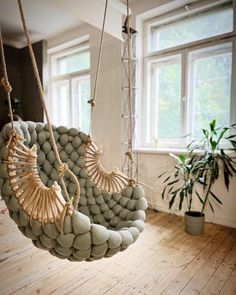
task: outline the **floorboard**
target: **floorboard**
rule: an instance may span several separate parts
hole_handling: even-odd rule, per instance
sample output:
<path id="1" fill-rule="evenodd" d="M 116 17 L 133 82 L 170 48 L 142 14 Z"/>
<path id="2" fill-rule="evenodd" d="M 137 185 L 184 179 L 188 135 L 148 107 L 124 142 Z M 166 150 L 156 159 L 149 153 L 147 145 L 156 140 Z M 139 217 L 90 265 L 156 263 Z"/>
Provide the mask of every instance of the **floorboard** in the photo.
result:
<path id="1" fill-rule="evenodd" d="M 157 213 L 148 209 L 146 227 L 144 232 L 135 244 L 125 251 L 111 258 L 93 262 L 73 263 L 55 258 L 44 251 L 37 250 L 18 230 L 15 224 L 7 215 L 0 212 L 0 295 L 16 294 L 21 295 L 44 294 L 65 295 L 69 294 L 92 295 L 120 295 L 124 294 L 129 295 L 147 295 L 151 294 L 180 295 L 202 294 L 207 295 L 236 295 L 236 229 L 228 228 L 223 226 L 206 223 L 205 232 L 202 236 L 196 237 L 188 235 L 184 232 L 183 218 L 165 213 Z M 0 210 L 4 209 L 4 203 L 0 200 Z"/>

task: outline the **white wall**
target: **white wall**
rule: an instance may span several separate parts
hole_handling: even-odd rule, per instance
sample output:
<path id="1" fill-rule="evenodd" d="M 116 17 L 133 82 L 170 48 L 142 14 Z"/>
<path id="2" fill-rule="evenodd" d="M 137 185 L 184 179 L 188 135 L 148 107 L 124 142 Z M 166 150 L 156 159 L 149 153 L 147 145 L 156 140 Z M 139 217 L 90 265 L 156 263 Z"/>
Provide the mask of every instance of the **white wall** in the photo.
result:
<path id="1" fill-rule="evenodd" d="M 104 155 L 102 156 L 104 167 L 108 169 L 114 168 L 114 166 L 121 167 L 121 85 L 121 41 L 106 34 L 104 36 L 104 43 L 101 62 L 99 79 L 97 91 L 96 106 L 94 109 L 92 135 L 95 142 L 98 146 L 103 145 L 104 151 Z M 48 47 L 49 49 L 72 40 L 88 34 L 90 35 L 91 63 L 91 81 L 92 85 L 91 90 L 93 89 L 95 75 L 95 71 L 97 63 L 98 50 L 100 39 L 100 30 L 87 24 L 83 26 L 69 31 L 48 40 Z"/>
<path id="2" fill-rule="evenodd" d="M 161 195 L 163 188 L 163 183 L 156 177 L 163 172 L 168 170 L 173 167 L 173 163 L 171 158 L 168 153 L 164 154 L 152 153 L 140 153 L 139 156 L 139 172 L 140 180 L 148 185 L 154 187 L 152 189 L 145 187 L 146 196 L 150 207 L 154 208 L 161 211 L 169 212 L 168 205 L 168 200 L 162 200 Z M 224 188 L 223 177 L 221 176 L 219 180 L 214 187 L 215 192 L 220 198 L 223 203 L 223 206 L 214 203 L 215 214 L 213 214 L 208 206 L 206 209 L 206 220 L 215 223 L 231 226 L 236 228 L 236 181 L 235 176 L 233 180 L 229 192 Z M 193 210 L 200 210 L 200 205 L 197 199 L 193 203 Z M 175 207 L 170 211 L 173 213 L 183 215 L 185 208 L 183 208 L 182 212 L 178 212 L 177 206 L 173 206 Z"/>
<path id="3" fill-rule="evenodd" d="M 161 195 L 163 188 L 163 183 L 156 178 L 160 173 L 173 167 L 173 163 L 168 153 L 148 153 L 143 152 L 139 154 L 139 169 L 140 181 L 154 188 L 152 189 L 145 187 L 146 195 L 149 205 L 157 210 L 169 212 L 167 200 L 162 200 Z M 217 192 L 217 196 L 219 196 L 223 203 L 223 207 L 219 207 L 216 203 L 214 215 L 210 208 L 206 208 L 206 220 L 212 222 L 231 226 L 236 228 L 236 176 L 233 180 L 229 192 L 225 189 L 222 175 L 214 187 L 215 192 Z M 139 31 L 139 36 L 143 34 L 140 30 L 140 22 L 146 18 L 152 16 L 159 11 L 165 12 L 169 9 L 170 5 L 175 5 L 180 6 L 191 1 L 180 0 L 176 1 L 162 0 L 148 0 L 144 1 L 140 0 L 131 1 L 131 6 L 132 10 L 137 17 L 136 19 Z M 193 210 L 199 210 L 200 207 L 198 202 L 193 202 Z M 185 208 L 180 212 L 175 208 L 170 212 L 183 215 Z M 137 87 L 142 88 L 142 84 Z"/>

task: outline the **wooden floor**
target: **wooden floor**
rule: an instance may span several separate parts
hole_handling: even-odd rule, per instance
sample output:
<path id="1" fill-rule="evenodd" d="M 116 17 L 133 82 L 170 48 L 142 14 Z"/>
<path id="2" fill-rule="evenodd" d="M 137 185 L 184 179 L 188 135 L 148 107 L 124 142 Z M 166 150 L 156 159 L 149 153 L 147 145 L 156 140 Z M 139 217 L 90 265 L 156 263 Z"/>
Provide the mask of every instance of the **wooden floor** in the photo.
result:
<path id="1" fill-rule="evenodd" d="M 31 242 L 24 237 L 17 229 L 16 225 L 11 221 L 7 214 L 0 214 L 0 295 L 15 294 L 60 294 L 98 295 L 105 294 L 156 294 L 183 294 L 187 295 L 196 294 L 213 294 L 236 295 L 236 230 L 212 224 L 206 224 L 205 235 L 198 237 L 189 236 L 183 232 L 183 218 L 168 214 L 159 213 L 149 210 L 145 231 L 136 243 L 127 250 L 111 258 L 100 261 L 92 262 L 73 263 L 55 258 L 47 253 L 32 246 Z M 0 200 L 0 209 L 4 208 L 3 202 Z"/>

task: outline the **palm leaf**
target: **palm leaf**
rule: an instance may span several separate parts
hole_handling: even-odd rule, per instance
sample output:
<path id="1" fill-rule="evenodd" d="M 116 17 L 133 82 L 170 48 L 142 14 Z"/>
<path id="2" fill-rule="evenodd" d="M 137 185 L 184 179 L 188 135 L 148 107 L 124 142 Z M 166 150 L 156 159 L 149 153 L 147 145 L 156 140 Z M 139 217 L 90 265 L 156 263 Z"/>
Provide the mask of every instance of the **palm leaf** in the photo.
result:
<path id="1" fill-rule="evenodd" d="M 181 191 L 180 193 L 180 197 L 179 210 L 181 211 L 182 210 L 182 206 L 184 198 L 184 191 Z"/>
<path id="2" fill-rule="evenodd" d="M 216 195 L 211 191 L 210 192 L 211 196 L 220 204 L 222 205 L 222 203 Z"/>
<path id="3" fill-rule="evenodd" d="M 195 191 L 196 194 L 198 198 L 201 203 L 202 205 L 203 203 L 203 199 L 202 199 L 197 191 Z"/>
<path id="4" fill-rule="evenodd" d="M 169 203 L 169 209 L 171 209 L 174 203 L 177 193 L 173 194 L 173 195 Z"/>
<path id="5" fill-rule="evenodd" d="M 170 182 L 166 185 L 168 186 L 172 185 L 178 182 L 180 179 L 176 179 L 176 180 Z"/>
<path id="6" fill-rule="evenodd" d="M 163 200 L 165 196 L 165 192 L 167 187 L 165 187 L 162 192 L 162 200 Z"/>
<path id="7" fill-rule="evenodd" d="M 210 201 L 208 201 L 211 209 L 214 214 L 214 209 Z"/>

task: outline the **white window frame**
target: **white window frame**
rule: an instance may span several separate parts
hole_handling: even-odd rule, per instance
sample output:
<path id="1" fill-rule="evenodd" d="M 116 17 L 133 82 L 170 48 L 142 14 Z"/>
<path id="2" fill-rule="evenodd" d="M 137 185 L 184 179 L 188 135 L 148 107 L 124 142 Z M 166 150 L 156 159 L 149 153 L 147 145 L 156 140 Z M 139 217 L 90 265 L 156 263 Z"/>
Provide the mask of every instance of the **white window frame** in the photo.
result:
<path id="1" fill-rule="evenodd" d="M 189 127 L 187 121 L 188 100 L 186 99 L 188 94 L 188 70 L 187 57 L 188 53 L 195 50 L 214 46 L 214 45 L 232 42 L 232 68 L 231 91 L 231 104 L 230 123 L 236 123 L 236 81 L 236 55 L 236 1 L 233 0 L 233 9 L 234 13 L 233 26 L 233 31 L 228 33 L 216 36 L 174 47 L 162 50 L 149 52 L 149 48 L 148 41 L 150 37 L 148 33 L 150 25 L 161 23 L 171 20 L 176 19 L 181 15 L 187 14 L 185 5 L 173 11 L 169 11 L 157 17 L 153 17 L 140 20 L 138 18 L 137 22 L 141 31 L 138 42 L 138 56 L 141 62 L 139 66 L 138 73 L 139 79 L 142 81 L 137 98 L 137 113 L 138 123 L 136 129 L 137 139 L 135 145 L 138 151 L 163 152 L 173 150 L 183 150 L 186 145 L 186 139 L 182 138 L 182 140 L 169 142 L 169 141 L 161 142 L 154 138 L 152 143 L 148 142 L 147 141 L 146 131 L 151 127 L 147 125 L 151 122 L 148 117 L 148 103 L 150 105 L 148 89 L 149 78 L 148 63 L 153 60 L 164 58 L 179 54 L 182 56 L 182 61 L 181 108 L 181 131 L 183 136 L 189 133 Z M 210 0 L 206 1 L 198 1 L 195 3 L 191 3 L 191 11 L 195 12 L 207 9 L 230 1 L 219 0 L 215 1 Z"/>
<path id="2" fill-rule="evenodd" d="M 82 81 L 89 80 L 91 86 L 91 75 L 90 77 L 91 69 L 91 53 L 89 43 L 89 36 L 87 35 L 71 41 L 50 49 L 48 51 L 49 69 L 48 73 L 49 73 L 48 93 L 47 100 L 47 104 L 49 112 L 52 118 L 54 118 L 53 112 L 55 107 L 53 105 L 53 84 L 65 80 L 69 80 L 69 90 L 70 104 L 72 109 L 73 100 L 71 95 L 72 89 L 72 80 L 77 78 Z M 72 54 L 78 52 L 90 52 L 90 68 L 83 70 L 75 71 L 70 73 L 55 75 L 55 64 L 57 59 L 66 55 Z M 77 106 L 77 111 L 78 115 L 76 117 L 72 115 L 71 120 L 72 126 L 76 128 L 80 129 L 81 122 L 80 109 L 80 104 L 78 101 Z"/>

